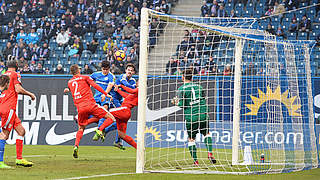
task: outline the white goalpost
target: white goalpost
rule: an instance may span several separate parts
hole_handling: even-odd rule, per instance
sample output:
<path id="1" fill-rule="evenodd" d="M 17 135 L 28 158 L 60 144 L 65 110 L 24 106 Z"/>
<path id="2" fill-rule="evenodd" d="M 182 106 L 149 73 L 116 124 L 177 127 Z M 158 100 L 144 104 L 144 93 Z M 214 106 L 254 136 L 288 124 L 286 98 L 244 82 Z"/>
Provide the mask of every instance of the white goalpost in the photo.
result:
<path id="1" fill-rule="evenodd" d="M 287 172 L 318 168 L 318 156 L 313 108 L 310 60 L 310 53 L 314 45 L 314 41 L 290 41 L 277 37 L 259 29 L 259 22 L 266 19 L 244 18 L 214 18 L 184 17 L 163 14 L 143 7 L 141 13 L 139 76 L 139 95 L 137 141 L 138 142 L 136 168 L 137 173 L 152 172 L 183 173 L 251 174 Z M 195 150 L 190 150 L 190 146 L 183 106 L 178 107 L 171 103 L 172 99 L 177 96 L 178 88 L 183 85 L 181 74 L 184 69 L 193 69 L 193 83 L 202 85 L 206 100 L 209 131 L 209 135 L 204 136 L 200 133 L 203 127 L 199 127 L 199 132 L 195 139 Z M 207 157 L 211 152 L 217 162 L 213 164 Z M 207 141 L 208 136 L 212 139 L 212 143 Z M 195 166 L 194 161 L 200 162 Z"/>

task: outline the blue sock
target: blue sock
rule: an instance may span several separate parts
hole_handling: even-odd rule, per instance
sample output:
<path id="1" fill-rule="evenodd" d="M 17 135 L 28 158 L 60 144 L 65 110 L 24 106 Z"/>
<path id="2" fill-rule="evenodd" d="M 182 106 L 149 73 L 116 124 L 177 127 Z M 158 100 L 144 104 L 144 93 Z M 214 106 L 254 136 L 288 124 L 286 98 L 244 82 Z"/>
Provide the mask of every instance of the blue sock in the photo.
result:
<path id="1" fill-rule="evenodd" d="M 109 126 L 105 128 L 105 132 L 106 134 L 111 131 L 118 129 L 117 128 L 116 122 L 113 123 Z"/>
<path id="2" fill-rule="evenodd" d="M 3 162 L 4 152 L 5 148 L 6 140 L 4 140 L 0 139 L 0 162 Z"/>
<path id="3" fill-rule="evenodd" d="M 121 139 L 118 135 L 118 131 L 116 131 L 116 134 L 115 143 L 119 143 L 121 140 Z"/>
<path id="4" fill-rule="evenodd" d="M 99 120 L 98 127 L 100 127 L 103 123 L 105 120 L 104 118 L 103 118 Z"/>

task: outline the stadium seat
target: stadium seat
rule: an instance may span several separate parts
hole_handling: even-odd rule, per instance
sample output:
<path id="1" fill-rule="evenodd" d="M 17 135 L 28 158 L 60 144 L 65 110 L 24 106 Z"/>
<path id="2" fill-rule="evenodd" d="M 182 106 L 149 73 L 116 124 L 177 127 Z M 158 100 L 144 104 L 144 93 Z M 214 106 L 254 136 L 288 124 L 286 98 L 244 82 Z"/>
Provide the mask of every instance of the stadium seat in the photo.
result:
<path id="1" fill-rule="evenodd" d="M 296 33 L 289 33 L 288 36 L 288 40 L 296 40 Z"/>
<path id="2" fill-rule="evenodd" d="M 251 12 L 247 10 L 245 12 L 244 10 L 243 17 L 247 17 L 247 18 L 251 17 Z"/>
<path id="3" fill-rule="evenodd" d="M 298 40 L 307 40 L 307 33 L 303 32 L 299 33 L 298 34 Z"/>
<path id="4" fill-rule="evenodd" d="M 59 61 L 61 61 L 63 63 L 68 61 L 68 56 L 66 54 L 63 54 L 59 55 Z"/>
<path id="5" fill-rule="evenodd" d="M 56 47 L 54 51 L 56 55 L 57 54 L 59 57 L 62 53 L 63 55 L 63 47 Z"/>
<path id="6" fill-rule="evenodd" d="M 94 37 L 98 39 L 102 39 L 104 36 L 104 34 L 100 32 L 96 33 Z"/>
<path id="7" fill-rule="evenodd" d="M 93 37 L 93 33 L 86 33 L 85 35 L 85 39 L 90 42 L 92 41 Z"/>
<path id="8" fill-rule="evenodd" d="M 229 14 L 230 12 L 233 8 L 233 3 L 227 3 L 225 7 L 226 10 Z"/>
<path id="9" fill-rule="evenodd" d="M 71 63 L 72 64 L 78 64 L 79 57 L 77 56 L 71 56 L 69 59 L 69 60 Z"/>

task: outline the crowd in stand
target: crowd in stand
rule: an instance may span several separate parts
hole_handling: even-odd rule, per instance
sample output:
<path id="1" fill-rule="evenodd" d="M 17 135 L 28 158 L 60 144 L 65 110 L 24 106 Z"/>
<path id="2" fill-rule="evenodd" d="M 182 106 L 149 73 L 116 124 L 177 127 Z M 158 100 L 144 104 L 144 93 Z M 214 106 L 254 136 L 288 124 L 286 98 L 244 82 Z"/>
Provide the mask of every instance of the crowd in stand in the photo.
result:
<path id="1" fill-rule="evenodd" d="M 300 1 L 296 0 L 259 0 L 255 1 L 251 0 L 204 0 L 201 9 L 201 17 L 233 18 L 238 17 L 242 17 L 241 12 L 237 11 L 237 7 L 241 7 L 242 12 L 247 13 L 248 3 L 251 3 L 252 13 L 249 17 L 257 17 L 255 18 L 263 17 L 263 21 L 269 22 L 264 30 L 283 39 L 287 39 L 287 33 L 294 33 L 294 39 L 298 39 L 298 34 L 303 32 L 307 34 L 307 39 L 311 39 L 320 41 L 320 36 L 312 37 L 309 35 L 312 30 L 312 23 L 310 19 L 315 17 L 308 17 L 307 13 L 311 9 L 307 9 L 303 15 L 302 18 L 298 19 L 295 13 L 290 13 L 294 16 L 286 16 L 290 18 L 290 23 L 285 29 L 281 28 L 286 24 L 282 22 L 285 16 L 284 12 L 297 9 L 307 5 L 312 5 L 312 3 L 319 3 L 319 1 L 305 0 Z M 233 72 L 232 62 L 223 64 L 221 69 L 217 64 L 218 59 L 215 59 L 212 52 L 218 49 L 217 44 L 219 44 L 224 38 L 220 36 L 208 33 L 204 31 L 193 29 L 190 33 L 189 30 L 185 30 L 185 34 L 182 40 L 176 50 L 176 54 L 171 57 L 166 66 L 166 71 L 168 75 L 180 74 L 186 68 L 193 68 L 195 74 L 202 75 L 231 75 Z M 258 75 L 263 73 L 263 69 L 258 69 L 253 63 L 249 63 L 243 73 L 245 75 Z M 261 3 L 263 3 L 263 12 L 260 14 L 256 14 L 260 11 L 255 11 L 256 7 Z M 317 16 L 320 6 L 314 6 L 315 12 L 313 13 Z M 272 18 L 267 16 L 272 16 L 279 19 L 275 24 Z M 226 4 L 231 7 L 228 12 L 225 8 Z M 276 23 L 278 27 L 274 27 Z M 258 25 L 261 27 L 262 23 Z"/>
<path id="2" fill-rule="evenodd" d="M 0 3 L 0 21 L 2 28 L 0 34 L 0 38 L 6 40 L 6 45 L 2 48 L 0 70 L 4 69 L 4 62 L 9 58 L 14 58 L 18 60 L 21 73 L 29 73 L 48 74 L 52 73 L 59 74 L 67 73 L 64 68 L 68 63 L 62 62 L 58 64 L 52 62 L 48 65 L 47 63 L 55 53 L 58 57 L 62 54 L 67 54 L 70 61 L 70 57 L 80 58 L 84 54 L 91 56 L 103 51 L 104 55 L 97 62 L 93 62 L 87 58 L 83 65 L 83 71 L 90 74 L 92 70 L 98 68 L 97 64 L 101 61 L 105 59 L 111 62 L 112 66 L 111 71 L 117 74 L 124 72 L 125 63 L 133 63 L 138 67 L 139 46 L 140 36 L 139 32 L 140 18 L 140 11 L 142 7 L 147 7 L 161 12 L 168 13 L 177 0 L 24 0 L 2 0 Z M 127 58 L 123 61 L 115 61 L 113 53 L 118 50 L 124 50 Z M 150 45 L 155 44 L 157 34 L 150 33 Z M 156 26 L 160 20 L 154 19 L 151 25 Z M 60 48 L 63 53 L 57 54 L 56 48 Z M 54 45 L 58 47 L 52 47 Z"/>

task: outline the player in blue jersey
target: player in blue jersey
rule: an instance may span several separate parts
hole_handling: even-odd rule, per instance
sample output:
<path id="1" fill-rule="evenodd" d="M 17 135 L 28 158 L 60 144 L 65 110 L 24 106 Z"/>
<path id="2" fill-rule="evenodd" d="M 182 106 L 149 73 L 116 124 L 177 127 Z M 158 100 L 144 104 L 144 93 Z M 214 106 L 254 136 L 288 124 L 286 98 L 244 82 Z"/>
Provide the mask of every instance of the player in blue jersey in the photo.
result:
<path id="1" fill-rule="evenodd" d="M 134 65 L 130 63 L 129 62 L 126 66 L 125 70 L 125 74 L 122 74 L 116 79 L 115 84 L 119 86 L 121 85 L 134 89 L 136 88 L 136 80 L 132 77 L 135 73 L 136 69 Z M 112 94 L 113 100 L 113 106 L 111 107 L 120 107 L 123 101 L 123 98 L 117 91 L 114 96 Z M 109 126 L 106 128 L 105 129 L 105 134 L 107 134 L 109 132 L 117 129 L 117 125 L 115 121 L 114 123 Z M 115 146 L 123 150 L 125 150 L 121 142 L 121 138 L 117 136 L 115 143 L 114 141 L 114 146 Z M 101 126 L 104 121 L 104 119 L 100 119 L 99 123 L 99 127 Z M 94 140 L 98 140 L 98 137 L 94 137 Z"/>
<path id="2" fill-rule="evenodd" d="M 91 78 L 101 87 L 105 90 L 105 92 L 109 94 L 113 97 L 117 94 L 116 93 L 113 89 L 113 86 L 115 82 L 115 77 L 110 71 L 110 62 L 106 61 L 102 61 L 101 67 L 101 71 L 100 72 L 96 72 L 91 75 Z M 109 109 L 111 104 L 113 104 L 112 100 L 109 98 L 105 98 L 100 91 L 96 91 L 94 97 L 94 98 L 99 105 L 104 106 Z"/>

